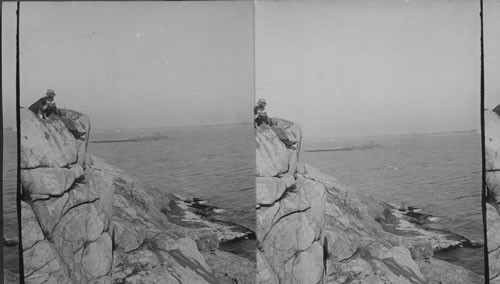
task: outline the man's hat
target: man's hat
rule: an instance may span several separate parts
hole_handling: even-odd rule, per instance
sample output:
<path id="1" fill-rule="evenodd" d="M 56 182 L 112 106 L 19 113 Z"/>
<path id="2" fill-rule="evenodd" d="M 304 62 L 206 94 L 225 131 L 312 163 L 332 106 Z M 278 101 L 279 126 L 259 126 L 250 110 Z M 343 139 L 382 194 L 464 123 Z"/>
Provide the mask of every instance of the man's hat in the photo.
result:
<path id="1" fill-rule="evenodd" d="M 54 91 L 55 90 L 49 89 L 48 89 L 46 93 L 47 96 L 55 96 L 56 95 Z"/>
<path id="2" fill-rule="evenodd" d="M 266 103 L 265 99 L 261 98 L 259 99 L 258 100 L 258 104 L 266 104 Z"/>

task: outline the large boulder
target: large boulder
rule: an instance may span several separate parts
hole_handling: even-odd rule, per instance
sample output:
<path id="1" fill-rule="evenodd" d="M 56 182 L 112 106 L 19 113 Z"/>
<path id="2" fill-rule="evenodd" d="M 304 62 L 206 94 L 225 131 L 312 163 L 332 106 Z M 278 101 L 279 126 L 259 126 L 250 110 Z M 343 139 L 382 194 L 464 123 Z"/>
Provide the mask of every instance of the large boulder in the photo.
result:
<path id="1" fill-rule="evenodd" d="M 286 135 L 289 140 L 299 142 L 292 148 L 287 149 L 272 129 L 257 130 L 257 181 L 256 186 L 258 207 L 257 212 L 257 238 L 259 245 L 259 250 L 257 254 L 257 283 L 320 283 L 324 278 L 325 267 L 324 262 L 325 257 L 323 231 L 324 226 L 325 198 L 326 190 L 323 185 L 303 178 L 296 179 L 295 174 L 297 170 L 301 137 L 301 131 L 299 126 L 283 119 L 277 119 L 277 126 L 285 130 Z"/>
<path id="2" fill-rule="evenodd" d="M 45 237 L 41 229 L 37 220 L 36 216 L 29 205 L 25 202 L 21 202 L 21 221 L 22 237 L 23 235 L 22 242 L 22 246 L 25 250 L 30 248 L 38 242 L 44 239 Z"/>
<path id="3" fill-rule="evenodd" d="M 495 207 L 489 204 L 486 204 L 487 230 L 488 249 L 489 259 L 489 266 L 490 280 L 494 283 L 500 283 L 500 217 Z"/>
<path id="4" fill-rule="evenodd" d="M 81 165 L 84 163 L 86 156 L 91 127 L 90 120 L 88 116 L 73 110 L 64 110 L 64 116 L 61 116 L 60 119 L 66 126 L 76 139 L 77 149 L 77 157 L 78 155 L 77 163 Z"/>
<path id="5" fill-rule="evenodd" d="M 63 262 L 60 258 L 56 250 L 50 242 L 46 238 L 39 225 L 35 214 L 27 203 L 21 201 L 21 223 L 22 233 L 24 276 L 25 283 L 73 283 Z"/>
<path id="6" fill-rule="evenodd" d="M 70 132 L 77 136 L 82 140 L 88 140 L 88 135 L 91 129 L 91 125 L 89 117 L 86 115 L 76 111 L 67 109 L 68 110 L 64 110 L 64 115 L 60 117 Z M 80 138 L 84 137 L 84 139 Z"/>
<path id="7" fill-rule="evenodd" d="M 111 221 L 113 188 L 110 180 L 97 172 L 82 167 L 86 153 L 86 135 L 90 129 L 90 122 L 87 116 L 70 110 L 62 117 L 53 116 L 47 119 L 41 119 L 26 109 L 21 109 L 21 171 L 22 195 L 25 202 L 21 214 L 25 224 L 23 238 L 24 261 L 25 277 L 35 284 L 45 281 L 49 283 L 87 283 L 103 281 L 109 276 L 112 262 L 112 244 L 109 232 L 109 225 Z"/>
<path id="8" fill-rule="evenodd" d="M 286 173 L 294 174 L 297 168 L 301 144 L 302 132 L 299 125 L 283 119 L 274 119 L 273 123 L 277 124 L 270 127 L 265 125 L 261 128 L 256 130 L 256 171 L 257 177 L 274 177 Z M 282 133 L 288 140 L 297 142 L 294 146 L 287 148 L 272 128 L 280 128 Z"/>
<path id="9" fill-rule="evenodd" d="M 197 243 L 186 235 L 187 230 L 169 222 L 167 217 L 157 205 L 168 206 L 168 198 L 163 197 L 155 190 L 136 180 L 123 171 L 94 156 L 88 156 L 84 167 L 100 173 L 104 176 L 110 178 L 114 194 L 112 205 L 113 211 L 111 226 L 112 230 L 112 238 L 115 249 L 113 253 L 114 261 L 111 269 L 114 281 L 128 283 L 220 283 L 220 279 L 213 273 L 198 249 Z M 167 203 L 158 202 L 162 200 Z"/>
<path id="10" fill-rule="evenodd" d="M 64 117 L 55 117 L 45 120 L 40 119 L 27 109 L 21 109 L 22 190 L 22 240 L 26 283 L 33 283 L 221 283 L 213 273 L 200 252 L 195 241 L 186 237 L 186 229 L 170 223 L 163 211 L 169 210 L 170 197 L 137 181 L 121 170 L 97 158 L 87 154 L 87 146 L 91 122 L 86 115 L 66 109 Z"/>
<path id="11" fill-rule="evenodd" d="M 285 130 L 284 132 L 290 141 L 296 141 L 297 143 L 292 147 L 287 150 L 288 158 L 288 172 L 292 174 L 296 172 L 299 160 L 300 153 L 302 140 L 302 131 L 301 127 L 297 124 L 293 122 L 284 119 L 278 118 L 272 121 L 275 122 L 277 127 L 281 128 Z"/>
<path id="12" fill-rule="evenodd" d="M 25 194 L 37 198 L 47 198 L 51 196 L 59 196 L 61 195 L 72 186 L 76 179 L 82 176 L 84 172 L 83 169 L 80 165 L 75 165 L 67 168 L 40 168 L 25 170 L 21 170 L 21 179 L 23 183 L 23 187 Z"/>
<path id="13" fill-rule="evenodd" d="M 499 115 L 492 111 L 484 111 L 485 122 L 484 126 L 485 128 L 484 132 L 485 140 L 485 146 L 486 170 L 496 170 L 500 169 L 500 115 Z"/>
<path id="14" fill-rule="evenodd" d="M 286 182 L 279 178 L 269 177 L 257 177 L 256 180 L 257 185 L 256 188 L 256 198 L 257 204 L 264 205 L 270 205 L 274 203 L 278 199 L 282 196 L 286 189 Z"/>
<path id="15" fill-rule="evenodd" d="M 76 163 L 78 158 L 77 147 L 77 143 L 75 138 L 69 131 L 61 120 L 57 119 L 52 119 L 42 120 L 28 109 L 20 108 L 21 124 L 21 162 L 20 167 L 24 169 L 29 169 L 41 167 L 57 167 L 61 168 Z"/>
<path id="16" fill-rule="evenodd" d="M 432 258 L 433 250 L 431 242 L 416 238 L 411 240 L 384 231 L 378 220 L 383 220 L 386 206 L 370 198 L 363 196 L 341 184 L 338 180 L 319 171 L 311 166 L 300 163 L 301 131 L 297 124 L 278 118 L 278 126 L 286 130 L 287 138 L 298 142 L 295 148 L 286 149 L 271 129 L 257 130 L 257 183 L 257 237 L 258 245 L 256 283 L 438 283 L 438 278 L 445 283 L 453 283 L 441 278 L 442 274 L 453 280 L 463 277 L 458 283 L 477 283 L 481 278 L 471 272 L 450 264 L 444 264 Z M 429 261 L 437 265 L 428 265 Z"/>
<path id="17" fill-rule="evenodd" d="M 258 177 L 273 177 L 288 170 L 288 156 L 286 146 L 281 142 L 276 134 L 270 129 L 258 129 L 256 136 L 256 169 Z"/>
<path id="18" fill-rule="evenodd" d="M 490 203 L 497 209 L 499 209 L 500 201 L 500 171 L 487 171 L 486 174 L 486 183 L 489 200 Z"/>

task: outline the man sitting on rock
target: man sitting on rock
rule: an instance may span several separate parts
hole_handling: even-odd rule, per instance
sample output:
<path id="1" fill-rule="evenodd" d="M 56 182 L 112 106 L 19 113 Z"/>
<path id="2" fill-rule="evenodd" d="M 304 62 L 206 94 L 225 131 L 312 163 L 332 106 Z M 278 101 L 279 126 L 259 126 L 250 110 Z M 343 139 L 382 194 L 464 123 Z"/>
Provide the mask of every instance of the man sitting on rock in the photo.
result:
<path id="1" fill-rule="evenodd" d="M 255 128 L 259 128 L 260 125 L 264 123 L 271 125 L 271 121 L 269 117 L 268 118 L 267 113 L 265 109 L 266 105 L 266 103 L 265 99 L 261 98 L 260 98 L 256 106 L 254 106 L 254 124 Z"/>
<path id="2" fill-rule="evenodd" d="M 61 111 L 56 107 L 55 100 L 54 101 L 55 94 L 54 90 L 50 89 L 48 89 L 44 97 L 41 98 L 34 103 L 29 107 L 29 109 L 41 118 L 46 119 L 52 115 L 61 116 Z"/>
<path id="3" fill-rule="evenodd" d="M 285 144 L 287 148 L 290 148 L 298 142 L 289 140 L 285 130 L 277 126 L 277 123 L 273 123 L 272 119 L 268 117 L 267 113 L 265 109 L 267 103 L 264 98 L 259 98 L 256 106 L 254 106 L 254 127 L 258 129 L 263 125 L 266 125 L 272 129 L 283 143 Z"/>

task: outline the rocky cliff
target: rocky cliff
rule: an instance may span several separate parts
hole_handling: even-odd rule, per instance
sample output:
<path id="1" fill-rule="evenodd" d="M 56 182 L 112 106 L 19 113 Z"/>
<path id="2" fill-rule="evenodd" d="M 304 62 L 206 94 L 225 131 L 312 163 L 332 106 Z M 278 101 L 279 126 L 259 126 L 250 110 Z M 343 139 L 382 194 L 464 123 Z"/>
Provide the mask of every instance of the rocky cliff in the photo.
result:
<path id="1" fill-rule="evenodd" d="M 65 117 L 45 120 L 41 120 L 28 110 L 21 109 L 22 223 L 22 241 L 25 283 L 234 283 L 253 283 L 255 272 L 253 262 L 217 249 L 221 238 L 236 238 L 246 234 L 239 232 L 220 234 L 228 227 L 211 223 L 183 226 L 182 217 L 187 212 L 176 205 L 182 202 L 175 197 L 145 185 L 121 170 L 88 153 L 87 146 L 90 133 L 90 120 L 86 115 L 73 111 L 68 111 Z"/>
<path id="2" fill-rule="evenodd" d="M 492 111 L 488 110 L 484 112 L 485 120 L 485 127 L 484 131 L 485 139 L 486 178 L 487 196 L 486 212 L 487 214 L 487 234 L 488 244 L 490 283 L 500 283 L 500 116 Z"/>
<path id="3" fill-rule="evenodd" d="M 295 148 L 287 149 L 271 128 L 261 128 L 256 131 L 257 185 L 257 283 L 482 283 L 482 278 L 462 268 L 437 259 L 433 258 L 434 250 L 460 245 L 465 241 L 455 237 L 447 238 L 443 232 L 426 232 L 410 225 L 389 206 L 359 195 L 355 192 L 345 187 L 334 178 L 324 174 L 312 167 L 299 162 L 302 133 L 300 128 L 297 124 L 284 120 L 278 120 L 278 126 L 285 129 L 290 140 L 299 141 Z"/>

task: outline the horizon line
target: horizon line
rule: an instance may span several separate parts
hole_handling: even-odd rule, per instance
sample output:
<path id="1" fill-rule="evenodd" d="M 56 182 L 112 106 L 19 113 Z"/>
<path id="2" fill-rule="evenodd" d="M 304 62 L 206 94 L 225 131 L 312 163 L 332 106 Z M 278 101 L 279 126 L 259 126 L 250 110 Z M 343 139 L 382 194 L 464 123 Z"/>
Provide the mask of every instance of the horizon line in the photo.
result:
<path id="1" fill-rule="evenodd" d="M 435 135 L 439 134 L 468 133 L 478 132 L 479 135 L 478 129 L 468 129 L 466 130 L 454 130 L 438 131 L 432 132 L 410 133 L 406 133 L 386 134 L 366 135 L 362 135 L 340 136 L 328 136 L 305 138 L 304 140 L 320 139 L 335 138 L 339 139 L 340 138 L 361 138 L 378 137 L 399 136 L 416 136 Z"/>

